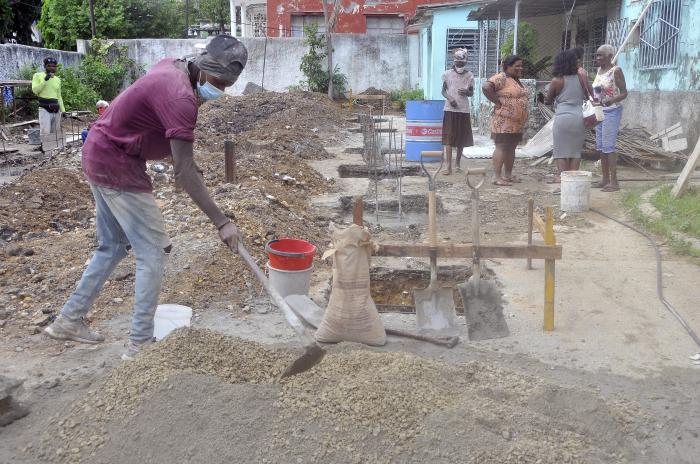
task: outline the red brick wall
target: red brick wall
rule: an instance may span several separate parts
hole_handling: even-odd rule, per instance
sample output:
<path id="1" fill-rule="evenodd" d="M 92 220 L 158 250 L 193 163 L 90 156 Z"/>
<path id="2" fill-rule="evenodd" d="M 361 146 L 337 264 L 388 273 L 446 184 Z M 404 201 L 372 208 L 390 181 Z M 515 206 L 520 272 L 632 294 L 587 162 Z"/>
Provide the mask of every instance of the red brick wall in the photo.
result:
<path id="1" fill-rule="evenodd" d="M 405 23 L 415 15 L 417 5 L 440 3 L 450 3 L 450 0 L 341 0 L 341 6 L 334 32 L 339 33 L 366 33 L 366 15 L 403 15 Z M 323 8 L 320 0 L 268 0 L 267 7 L 268 35 L 273 37 L 282 36 L 291 36 L 292 15 L 303 14 L 322 14 Z"/>

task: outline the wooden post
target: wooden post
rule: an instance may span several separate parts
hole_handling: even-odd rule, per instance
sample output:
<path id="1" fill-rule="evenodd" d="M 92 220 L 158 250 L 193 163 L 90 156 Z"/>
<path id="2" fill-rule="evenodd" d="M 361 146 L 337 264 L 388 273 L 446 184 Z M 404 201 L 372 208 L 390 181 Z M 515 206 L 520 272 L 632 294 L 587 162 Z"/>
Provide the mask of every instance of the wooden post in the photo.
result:
<path id="1" fill-rule="evenodd" d="M 544 331 L 554 331 L 554 310 L 555 276 L 555 260 L 546 258 L 545 262 L 544 317 Z M 546 209 L 546 223 L 545 244 L 551 246 L 555 245 L 555 239 L 553 225 L 553 208 L 549 205 Z"/>
<path id="2" fill-rule="evenodd" d="M 531 196 L 528 201 L 528 241 L 528 245 L 532 245 L 533 226 L 534 204 L 534 200 Z M 532 259 L 527 257 L 527 269 L 532 271 Z"/>
<path id="3" fill-rule="evenodd" d="M 228 183 L 237 183 L 236 164 L 234 148 L 233 142 L 227 139 L 224 143 L 225 165 L 225 181 Z"/>
<path id="4" fill-rule="evenodd" d="M 352 111 L 353 107 L 353 101 L 352 90 L 350 87 L 349 91 L 348 102 L 348 107 L 349 111 Z"/>
<path id="5" fill-rule="evenodd" d="M 677 181 L 672 190 L 673 197 L 676 198 L 683 194 L 687 188 L 691 177 L 700 159 L 700 138 L 699 138 L 691 155 L 685 165 Z"/>
<path id="6" fill-rule="evenodd" d="M 353 223 L 360 226 L 363 226 L 363 197 L 361 196 L 354 197 L 353 218 Z"/>

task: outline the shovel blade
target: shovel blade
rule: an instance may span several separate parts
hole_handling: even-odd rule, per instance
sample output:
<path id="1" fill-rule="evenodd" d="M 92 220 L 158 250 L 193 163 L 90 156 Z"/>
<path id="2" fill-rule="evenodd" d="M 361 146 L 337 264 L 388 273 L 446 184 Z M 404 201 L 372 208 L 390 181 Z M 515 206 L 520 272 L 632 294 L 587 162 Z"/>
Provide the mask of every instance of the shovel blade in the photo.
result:
<path id="1" fill-rule="evenodd" d="M 306 371 L 312 368 L 319 363 L 320 363 L 325 355 L 325 351 L 317 344 L 313 344 L 305 347 L 305 352 L 299 357 L 289 364 L 279 378 L 289 377 Z"/>
<path id="2" fill-rule="evenodd" d="M 507 337 L 510 333 L 503 313 L 502 295 L 493 281 L 480 279 L 478 291 L 475 287 L 476 283 L 471 277 L 468 282 L 458 285 L 464 306 L 466 324 L 467 324 L 469 340 L 476 341 Z"/>
<path id="3" fill-rule="evenodd" d="M 457 332 L 455 320 L 456 314 L 452 289 L 444 288 L 434 289 L 429 288 L 421 290 L 414 290 L 414 302 L 416 310 L 417 322 L 418 331 L 425 332 L 447 334 L 453 334 Z"/>

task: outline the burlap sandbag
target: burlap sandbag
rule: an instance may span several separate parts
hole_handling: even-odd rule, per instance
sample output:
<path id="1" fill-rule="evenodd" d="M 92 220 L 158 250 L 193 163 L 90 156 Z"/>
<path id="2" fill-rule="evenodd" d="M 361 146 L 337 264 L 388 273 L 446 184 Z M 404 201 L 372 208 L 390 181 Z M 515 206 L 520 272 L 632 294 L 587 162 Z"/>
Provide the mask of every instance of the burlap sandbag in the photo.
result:
<path id="1" fill-rule="evenodd" d="M 370 286 L 369 267 L 371 251 L 370 233 L 366 229 L 358 225 L 342 228 L 330 224 L 333 248 L 325 253 L 324 257 L 333 256 L 333 283 L 329 302 L 322 321 L 316 333 L 316 339 L 320 342 L 333 343 L 343 341 L 357 342 L 380 347 L 386 343 L 386 336 L 382 322 L 370 294 Z"/>

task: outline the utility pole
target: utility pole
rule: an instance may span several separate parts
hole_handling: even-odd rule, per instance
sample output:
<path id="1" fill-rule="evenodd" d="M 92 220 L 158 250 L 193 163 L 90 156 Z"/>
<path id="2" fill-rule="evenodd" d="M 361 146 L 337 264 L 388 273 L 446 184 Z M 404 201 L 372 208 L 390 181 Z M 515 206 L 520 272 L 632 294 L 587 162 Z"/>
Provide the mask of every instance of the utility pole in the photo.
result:
<path id="1" fill-rule="evenodd" d="M 331 29 L 330 21 L 326 0 L 322 0 L 323 11 L 324 15 L 325 27 L 325 34 L 327 51 L 328 67 L 328 76 L 329 80 L 328 89 L 328 97 L 332 100 L 334 95 L 333 86 L 333 63 L 332 58 L 333 50 L 332 46 Z"/>
<path id="2" fill-rule="evenodd" d="M 189 38 L 189 14 L 190 0 L 186 0 L 185 5 L 185 29 L 184 34 L 185 38 Z"/>
<path id="3" fill-rule="evenodd" d="M 89 10 L 90 16 L 91 32 L 92 38 L 96 38 L 96 26 L 94 8 L 94 0 L 89 0 Z"/>

